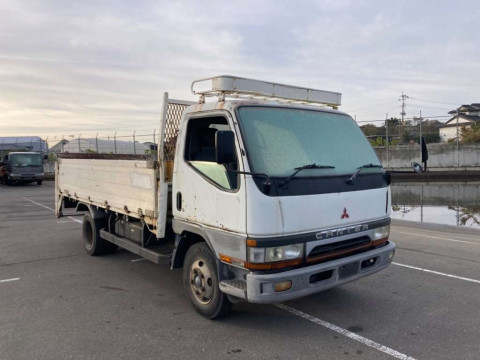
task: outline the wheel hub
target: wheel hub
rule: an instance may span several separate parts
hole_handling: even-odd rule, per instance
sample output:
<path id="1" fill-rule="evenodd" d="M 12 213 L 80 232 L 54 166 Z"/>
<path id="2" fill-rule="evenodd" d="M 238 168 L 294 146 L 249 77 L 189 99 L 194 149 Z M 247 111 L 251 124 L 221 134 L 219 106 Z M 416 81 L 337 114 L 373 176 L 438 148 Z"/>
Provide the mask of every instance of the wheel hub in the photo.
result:
<path id="1" fill-rule="evenodd" d="M 193 294 L 198 302 L 205 305 L 211 302 L 213 298 L 214 292 L 212 273 L 205 262 L 201 260 L 196 260 L 192 265 L 190 269 L 190 286 Z"/>

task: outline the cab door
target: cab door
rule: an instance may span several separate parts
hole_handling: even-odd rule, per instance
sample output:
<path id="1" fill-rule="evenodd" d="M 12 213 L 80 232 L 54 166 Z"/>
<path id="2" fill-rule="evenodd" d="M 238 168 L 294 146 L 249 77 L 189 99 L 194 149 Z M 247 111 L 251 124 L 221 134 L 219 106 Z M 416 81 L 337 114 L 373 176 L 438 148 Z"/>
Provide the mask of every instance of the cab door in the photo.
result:
<path id="1" fill-rule="evenodd" d="M 217 131 L 233 130 L 232 119 L 229 113 L 225 111 L 207 112 L 202 115 L 195 114 L 187 117 L 182 127 L 181 135 L 183 140 L 177 150 L 174 172 L 173 191 L 172 195 L 173 205 L 173 214 L 176 219 L 180 219 L 209 228 L 243 234 L 246 232 L 246 202 L 244 177 L 232 171 L 240 169 L 238 140 L 236 144 L 237 161 L 227 166 L 216 163 L 215 142 L 215 135 Z"/>

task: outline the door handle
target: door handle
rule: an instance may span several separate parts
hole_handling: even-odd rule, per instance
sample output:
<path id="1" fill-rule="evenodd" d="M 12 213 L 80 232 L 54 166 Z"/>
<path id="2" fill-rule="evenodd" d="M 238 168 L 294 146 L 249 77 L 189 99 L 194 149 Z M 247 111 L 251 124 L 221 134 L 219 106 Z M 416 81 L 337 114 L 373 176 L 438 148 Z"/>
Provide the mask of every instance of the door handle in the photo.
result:
<path id="1" fill-rule="evenodd" d="M 177 192 L 176 197 L 176 207 L 178 211 L 181 211 L 182 205 L 182 196 L 181 192 Z"/>

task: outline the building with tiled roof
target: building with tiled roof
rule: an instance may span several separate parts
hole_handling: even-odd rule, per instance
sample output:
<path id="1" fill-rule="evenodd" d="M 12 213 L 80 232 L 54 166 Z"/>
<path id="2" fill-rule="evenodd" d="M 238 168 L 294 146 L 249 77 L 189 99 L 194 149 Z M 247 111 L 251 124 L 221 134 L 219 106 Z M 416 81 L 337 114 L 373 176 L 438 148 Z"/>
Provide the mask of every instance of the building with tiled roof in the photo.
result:
<path id="1" fill-rule="evenodd" d="M 441 142 L 447 142 L 451 140 L 455 140 L 457 136 L 461 136 L 461 128 L 471 128 L 471 126 L 480 123 L 480 103 L 474 103 L 470 105 L 463 105 L 456 109 L 449 112 L 453 117 L 450 119 L 440 127 L 440 138 Z M 458 125 L 458 131 L 456 130 Z"/>

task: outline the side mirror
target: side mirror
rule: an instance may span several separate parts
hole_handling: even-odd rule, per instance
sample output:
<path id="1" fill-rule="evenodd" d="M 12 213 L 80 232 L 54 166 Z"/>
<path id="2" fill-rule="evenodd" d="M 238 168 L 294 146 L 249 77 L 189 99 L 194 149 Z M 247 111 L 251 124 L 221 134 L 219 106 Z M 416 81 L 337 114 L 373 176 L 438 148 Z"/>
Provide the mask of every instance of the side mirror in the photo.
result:
<path id="1" fill-rule="evenodd" d="M 217 131 L 215 134 L 216 163 L 220 164 L 225 164 L 232 163 L 236 161 L 235 150 L 235 142 L 234 133 L 231 131 Z"/>
<path id="2" fill-rule="evenodd" d="M 421 165 L 415 162 L 412 163 L 412 164 L 414 172 L 417 173 L 423 173 L 423 169 Z"/>

